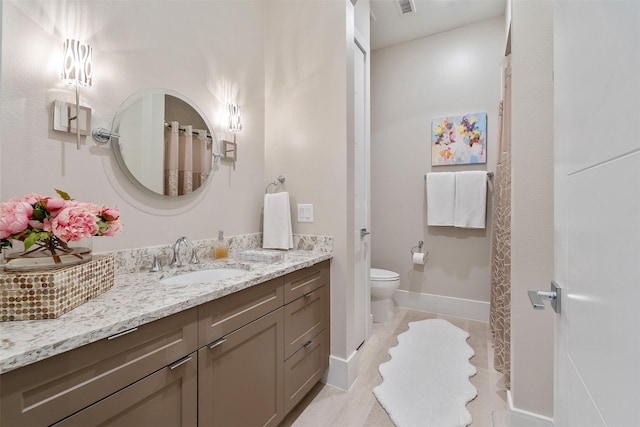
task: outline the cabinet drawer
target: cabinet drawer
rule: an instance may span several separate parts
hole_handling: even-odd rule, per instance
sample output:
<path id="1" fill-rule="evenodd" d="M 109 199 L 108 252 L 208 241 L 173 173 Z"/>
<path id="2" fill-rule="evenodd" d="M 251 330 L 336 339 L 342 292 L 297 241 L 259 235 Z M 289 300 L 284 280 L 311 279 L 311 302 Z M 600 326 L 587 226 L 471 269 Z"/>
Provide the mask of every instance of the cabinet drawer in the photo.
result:
<path id="1" fill-rule="evenodd" d="M 325 348 L 326 344 L 324 331 L 312 339 L 310 344 L 302 348 L 286 361 L 284 365 L 285 377 L 285 413 L 289 412 L 314 386 L 321 378 L 328 364 Z"/>
<path id="2" fill-rule="evenodd" d="M 327 260 L 307 268 L 290 273 L 285 276 L 284 290 L 285 296 L 285 304 L 286 304 L 320 287 L 329 283 L 329 260 Z"/>
<path id="3" fill-rule="evenodd" d="M 285 306 L 285 360 L 293 354 L 325 328 L 325 287 L 323 286 L 308 293 Z"/>
<path id="4" fill-rule="evenodd" d="M 202 305 L 198 309 L 198 323 L 199 347 L 206 345 L 274 310 L 283 305 L 283 278 L 280 277 L 229 295 Z"/>
<path id="5" fill-rule="evenodd" d="M 53 427 L 128 426 L 166 426 L 197 427 L 197 353 L 192 353 L 189 357 L 156 372 L 92 405 L 54 425 Z"/>
<path id="6" fill-rule="evenodd" d="M 119 334 L 4 374 L 0 379 L 2 383 L 1 395 L 0 426 L 11 426 L 49 425 L 115 392 L 149 374 L 162 368 L 197 349 L 197 310 L 193 308 L 130 330 L 130 332 Z"/>

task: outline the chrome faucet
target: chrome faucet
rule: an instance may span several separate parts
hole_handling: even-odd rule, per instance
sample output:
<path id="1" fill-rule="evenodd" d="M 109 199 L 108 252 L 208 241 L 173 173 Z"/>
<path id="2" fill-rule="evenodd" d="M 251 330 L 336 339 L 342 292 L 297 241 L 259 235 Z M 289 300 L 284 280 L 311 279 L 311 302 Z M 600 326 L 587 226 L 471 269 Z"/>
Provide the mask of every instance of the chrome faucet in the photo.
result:
<path id="1" fill-rule="evenodd" d="M 152 265 L 149 270 L 151 272 L 157 272 L 162 271 L 162 267 L 160 262 L 159 261 L 157 254 L 150 254 L 147 256 L 152 257 Z"/>
<path id="2" fill-rule="evenodd" d="M 197 257 L 196 249 L 191 241 L 185 236 L 180 236 L 177 240 L 174 245 L 173 254 L 172 261 L 171 259 L 170 267 L 179 267 L 183 265 L 179 254 L 180 244 L 183 243 L 188 247 L 192 249 L 191 256 L 189 263 L 192 264 L 198 264 L 199 260 Z"/>

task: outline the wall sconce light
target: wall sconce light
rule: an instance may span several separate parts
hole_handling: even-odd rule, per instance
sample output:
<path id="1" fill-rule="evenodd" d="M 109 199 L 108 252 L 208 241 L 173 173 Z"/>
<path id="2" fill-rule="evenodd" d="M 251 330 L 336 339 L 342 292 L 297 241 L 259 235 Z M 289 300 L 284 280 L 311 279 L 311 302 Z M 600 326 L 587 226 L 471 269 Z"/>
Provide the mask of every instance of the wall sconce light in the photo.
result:
<path id="1" fill-rule="evenodd" d="M 229 104 L 228 109 L 229 116 L 228 117 L 228 129 L 233 135 L 233 142 L 225 140 L 223 140 L 222 160 L 237 161 L 237 151 L 236 134 L 243 129 L 239 105 Z"/>
<path id="2" fill-rule="evenodd" d="M 54 106 L 53 111 L 54 117 L 54 130 L 73 133 L 75 129 L 76 136 L 77 149 L 80 150 L 80 135 L 87 135 L 90 128 L 91 109 L 87 107 L 80 107 L 79 102 L 79 87 L 90 87 L 92 83 L 92 49 L 90 45 L 71 39 L 66 39 L 63 44 L 63 65 L 61 75 L 63 82 L 75 86 L 75 105 L 60 101 L 54 101 Z"/>
<path id="3" fill-rule="evenodd" d="M 229 104 L 228 108 L 229 110 L 229 131 L 235 134 L 241 130 L 242 130 L 242 124 L 240 110 L 240 106 L 233 104 Z"/>

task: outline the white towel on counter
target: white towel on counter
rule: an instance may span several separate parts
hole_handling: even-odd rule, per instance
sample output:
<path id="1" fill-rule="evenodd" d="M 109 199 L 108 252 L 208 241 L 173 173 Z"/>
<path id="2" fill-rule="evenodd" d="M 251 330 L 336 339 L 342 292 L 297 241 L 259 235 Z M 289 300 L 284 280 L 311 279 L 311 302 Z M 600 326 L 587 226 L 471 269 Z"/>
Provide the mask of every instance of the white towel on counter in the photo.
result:
<path id="1" fill-rule="evenodd" d="M 484 229 L 486 221 L 487 175 L 487 171 L 466 171 L 462 172 L 456 172 L 455 183 L 455 201 L 454 226 L 458 227 Z"/>
<path id="2" fill-rule="evenodd" d="M 290 205 L 288 192 L 281 192 L 279 193 L 269 193 L 264 196 L 263 245 L 263 249 L 288 249 L 293 248 L 292 229 Z"/>
<path id="3" fill-rule="evenodd" d="M 439 172 L 437 173 L 428 173 L 426 189 L 427 195 L 427 221 L 429 226 L 454 226 L 455 184 L 455 172 Z"/>

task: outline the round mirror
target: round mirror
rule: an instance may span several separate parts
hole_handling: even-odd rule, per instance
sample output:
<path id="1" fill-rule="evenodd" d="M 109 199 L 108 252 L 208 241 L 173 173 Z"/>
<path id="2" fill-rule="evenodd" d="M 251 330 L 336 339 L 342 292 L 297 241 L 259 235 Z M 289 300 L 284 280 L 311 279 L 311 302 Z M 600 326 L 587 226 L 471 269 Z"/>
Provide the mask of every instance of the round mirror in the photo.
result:
<path id="1" fill-rule="evenodd" d="M 114 119 L 111 132 L 120 136 L 111 139 L 115 157 L 120 166 L 132 183 L 142 190 L 164 196 L 173 197 L 189 194 L 206 185 L 213 174 L 213 160 L 217 145 L 217 139 L 205 117 L 196 106 L 177 93 L 166 90 L 151 90 L 132 95 L 124 102 Z"/>

